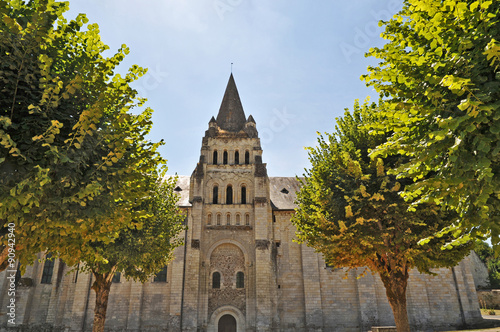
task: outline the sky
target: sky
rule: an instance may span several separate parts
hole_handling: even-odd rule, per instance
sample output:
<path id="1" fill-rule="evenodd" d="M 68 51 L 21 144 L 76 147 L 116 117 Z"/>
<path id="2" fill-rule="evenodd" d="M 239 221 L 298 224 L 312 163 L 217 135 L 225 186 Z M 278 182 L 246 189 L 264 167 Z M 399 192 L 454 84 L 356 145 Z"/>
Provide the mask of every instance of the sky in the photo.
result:
<path id="1" fill-rule="evenodd" d="M 86 13 L 90 23 L 98 23 L 102 41 L 110 46 L 109 57 L 125 43 L 131 50 L 118 70 L 123 74 L 134 64 L 148 68 L 148 73 L 133 84 L 141 96 L 148 99 L 146 106 L 153 108 L 153 128 L 149 136 L 150 141 L 164 140 L 166 144 L 160 148 L 161 155 L 168 160 L 169 174 L 191 175 L 199 159 L 202 140 L 210 118 L 217 115 L 228 80 L 232 70 L 246 116 L 252 115 L 255 119 L 269 176 L 302 176 L 310 166 L 306 149 L 317 145 L 318 132 L 332 133 L 335 128 L 335 118 L 343 115 L 345 107 L 351 109 L 356 99 L 363 101 L 370 95 L 373 102 L 377 100 L 377 93 L 360 80 L 360 76 L 367 73 L 367 66 L 377 64 L 377 60 L 363 56 L 371 47 L 382 47 L 385 41 L 379 37 L 384 28 L 378 26 L 378 20 L 387 20 L 401 8 L 402 0 L 307 1 L 263 0 L 70 0 L 70 11 L 65 14 L 66 19 L 73 19 L 80 13 Z"/>

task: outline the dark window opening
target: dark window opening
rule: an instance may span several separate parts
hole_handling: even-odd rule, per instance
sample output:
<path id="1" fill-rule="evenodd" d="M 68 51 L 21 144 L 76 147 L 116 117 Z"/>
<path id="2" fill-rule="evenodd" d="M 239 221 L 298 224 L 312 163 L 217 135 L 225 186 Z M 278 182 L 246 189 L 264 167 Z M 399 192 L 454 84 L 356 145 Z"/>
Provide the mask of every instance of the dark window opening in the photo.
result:
<path id="1" fill-rule="evenodd" d="M 228 152 L 226 151 L 224 151 L 223 156 L 223 164 L 226 165 L 228 164 Z"/>
<path id="2" fill-rule="evenodd" d="M 276 217 L 274 214 L 272 218 L 273 218 L 273 223 L 277 222 L 276 221 Z"/>
<path id="3" fill-rule="evenodd" d="M 233 193 L 232 186 L 229 185 L 226 190 L 226 204 L 233 204 Z"/>
<path id="4" fill-rule="evenodd" d="M 215 166 L 218 162 L 218 155 L 217 150 L 214 150 L 213 155 L 213 163 Z"/>
<path id="5" fill-rule="evenodd" d="M 214 272 L 213 275 L 212 284 L 212 288 L 217 289 L 221 288 L 220 287 L 220 273 L 218 272 Z"/>
<path id="6" fill-rule="evenodd" d="M 174 191 L 178 192 L 182 191 L 182 190 L 178 185 L 174 190 Z"/>
<path id="7" fill-rule="evenodd" d="M 49 260 L 52 258 L 52 254 L 48 253 L 46 256 L 47 261 L 46 259 L 43 269 L 41 283 L 44 284 L 50 284 L 52 278 L 54 266 L 54 260 Z"/>
<path id="8" fill-rule="evenodd" d="M 241 202 L 242 204 L 246 204 L 246 187 L 242 187 L 241 190 Z"/>
<path id="9" fill-rule="evenodd" d="M 284 187 L 281 191 L 281 193 L 287 194 L 290 192 L 285 188 Z"/>
<path id="10" fill-rule="evenodd" d="M 112 279 L 112 283 L 120 283 L 121 275 L 121 273 L 120 272 L 116 272 L 113 277 Z"/>
<path id="11" fill-rule="evenodd" d="M 166 282 L 167 280 L 167 266 L 165 266 L 162 270 L 157 273 L 154 278 L 154 282 Z"/>
<path id="12" fill-rule="evenodd" d="M 246 151 L 245 154 L 245 164 L 248 164 L 246 165 L 250 164 L 250 155 L 248 151 Z"/>
<path id="13" fill-rule="evenodd" d="M 242 272 L 237 272 L 236 277 L 236 288 L 244 288 L 244 273 Z"/>
<path id="14" fill-rule="evenodd" d="M 239 163 L 239 153 L 237 150 L 235 153 L 235 160 L 234 162 L 237 166 Z"/>
<path id="15" fill-rule="evenodd" d="M 218 186 L 214 186 L 213 189 L 213 204 L 218 204 Z"/>
<path id="16" fill-rule="evenodd" d="M 276 248 L 279 248 L 280 246 L 280 241 L 276 241 Z"/>

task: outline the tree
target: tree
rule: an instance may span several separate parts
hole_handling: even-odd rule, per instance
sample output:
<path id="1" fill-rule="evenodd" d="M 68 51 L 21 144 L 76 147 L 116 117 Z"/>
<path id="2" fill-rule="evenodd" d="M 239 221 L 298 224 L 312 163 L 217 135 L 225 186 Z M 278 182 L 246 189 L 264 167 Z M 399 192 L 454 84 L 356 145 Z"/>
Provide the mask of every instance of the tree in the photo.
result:
<path id="1" fill-rule="evenodd" d="M 151 109 L 135 115 L 130 112 L 134 107 L 142 105 L 143 101 L 129 85 L 147 71 L 137 66 L 132 66 L 125 77 L 113 73 L 128 51 L 125 45 L 112 57 L 106 58 L 101 55 L 108 47 L 100 40 L 98 26 L 94 24 L 87 25 L 85 31 L 80 31 L 88 20 L 83 14 L 68 22 L 62 16 L 69 3 L 50 0 L 18 1 L 4 1 L 0 2 L 0 92 L 0 241 L 1 245 L 0 270 L 5 269 L 8 250 L 14 251 L 12 242 L 8 248 L 9 225 L 14 225 L 16 254 L 24 267 L 33 262 L 37 253 L 48 249 L 71 265 L 79 260 L 80 248 L 95 241 L 112 242 L 123 228 L 139 225 L 141 218 L 149 213 L 139 207 L 145 195 L 141 188 L 145 172 L 165 166 L 165 161 L 156 150 L 163 142 L 153 143 L 144 140 L 151 126 Z M 122 211 L 117 211 L 117 203 Z"/>
<path id="2" fill-rule="evenodd" d="M 500 289 L 500 258 L 496 256 L 493 250 L 489 244 L 485 241 L 477 240 L 475 246 L 474 250 L 478 255 L 482 262 L 486 264 L 488 271 L 489 280 L 489 284 L 492 289 Z"/>
<path id="3" fill-rule="evenodd" d="M 428 0 L 405 0 L 403 8 L 393 19 L 383 23 L 385 31 L 382 35 L 387 41 L 383 48 L 372 48 L 367 55 L 380 59 L 378 66 L 369 67 L 369 73 L 363 77 L 367 84 L 374 87 L 387 104 L 384 119 L 372 128 L 392 133 L 388 141 L 375 150 L 374 155 L 381 156 L 402 154 L 410 158 L 393 172 L 399 176 L 419 180 L 406 187 L 404 196 L 415 203 L 435 202 L 458 213 L 457 225 L 442 231 L 453 231 L 457 227 L 472 236 L 481 235 L 490 236 L 494 246 L 500 243 L 500 45 L 500 2 L 485 0 L 460 0 L 456 1 Z M 456 241 L 466 241 L 464 237 Z"/>
<path id="4" fill-rule="evenodd" d="M 148 181 L 145 186 L 150 188 L 149 197 L 143 203 L 143 208 L 151 213 L 136 226 L 127 229 L 121 232 L 118 238 L 109 243 L 101 241 L 89 242 L 81 250 L 80 258 L 84 264 L 81 270 L 91 272 L 95 278 L 92 288 L 96 294 L 96 302 L 94 310 L 93 332 L 103 332 L 108 302 L 112 280 L 115 274 L 123 272 L 126 278 L 142 282 L 146 282 L 150 276 L 158 272 L 172 260 L 172 253 L 175 248 L 182 244 L 182 238 L 177 236 L 184 228 L 182 222 L 184 218 L 176 206 L 178 198 L 174 190 L 176 178 L 165 178 L 161 183 L 156 173 L 147 177 Z M 116 217 L 120 218 L 118 213 Z"/>
<path id="5" fill-rule="evenodd" d="M 384 158 L 370 158 L 369 151 L 386 141 L 386 133 L 370 134 L 367 125 L 380 120 L 376 104 L 360 106 L 356 101 L 353 113 L 346 111 L 344 117 L 337 120 L 336 133 L 318 137 L 318 148 L 308 148 L 312 167 L 304 176 L 301 189 L 297 196 L 298 207 L 292 221 L 297 228 L 298 239 L 322 253 L 327 263 L 332 266 L 353 268 L 364 267 L 379 275 L 385 287 L 388 300 L 392 308 L 398 331 L 410 331 L 406 306 L 406 289 L 410 269 L 415 268 L 424 273 L 431 273 L 432 268 L 454 266 L 471 250 L 471 243 L 466 243 L 445 252 L 440 248 L 452 239 L 448 233 L 439 238 L 433 238 L 423 245 L 417 244 L 420 240 L 449 225 L 456 217 L 444 211 L 437 205 L 429 203 L 421 204 L 413 211 L 409 211 L 409 204 L 398 194 L 412 181 L 405 179 L 399 180 L 388 172 L 405 161 L 403 156 L 391 156 Z"/>

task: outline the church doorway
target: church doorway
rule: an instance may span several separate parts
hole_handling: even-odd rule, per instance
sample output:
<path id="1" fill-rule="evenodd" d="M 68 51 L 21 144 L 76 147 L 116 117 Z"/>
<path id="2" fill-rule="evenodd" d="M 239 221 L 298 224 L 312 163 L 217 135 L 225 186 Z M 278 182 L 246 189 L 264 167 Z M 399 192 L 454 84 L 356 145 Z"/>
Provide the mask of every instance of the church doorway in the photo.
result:
<path id="1" fill-rule="evenodd" d="M 227 314 L 222 316 L 219 320 L 218 325 L 218 332 L 236 332 L 237 330 L 237 326 L 236 319 L 231 315 Z"/>

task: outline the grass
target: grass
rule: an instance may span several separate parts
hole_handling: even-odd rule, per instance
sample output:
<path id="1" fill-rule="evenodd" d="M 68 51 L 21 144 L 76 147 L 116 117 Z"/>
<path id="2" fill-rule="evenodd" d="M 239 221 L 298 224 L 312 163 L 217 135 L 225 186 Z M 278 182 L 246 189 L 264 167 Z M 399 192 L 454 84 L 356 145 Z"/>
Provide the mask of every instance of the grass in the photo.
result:
<path id="1" fill-rule="evenodd" d="M 481 309 L 481 314 L 486 316 L 491 315 L 500 315 L 500 310 L 494 309 Z"/>

